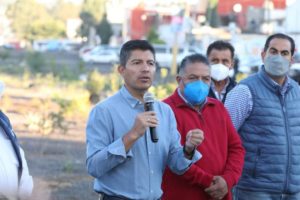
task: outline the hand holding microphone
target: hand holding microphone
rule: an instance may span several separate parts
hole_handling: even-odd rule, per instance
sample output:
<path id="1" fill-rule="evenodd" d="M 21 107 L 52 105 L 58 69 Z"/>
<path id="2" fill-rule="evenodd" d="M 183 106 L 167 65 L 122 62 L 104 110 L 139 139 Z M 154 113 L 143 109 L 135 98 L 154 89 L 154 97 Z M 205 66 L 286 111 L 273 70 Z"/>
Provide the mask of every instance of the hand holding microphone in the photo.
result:
<path id="1" fill-rule="evenodd" d="M 150 123 L 149 126 L 152 143 L 153 142 L 155 143 L 158 142 L 158 137 L 156 131 L 157 121 L 156 116 L 154 120 L 153 117 L 147 119 L 147 122 Z M 149 111 L 154 111 L 153 105 L 154 101 L 154 97 L 151 93 L 147 92 L 146 92 L 143 97 L 144 101 L 144 108 L 146 112 Z"/>

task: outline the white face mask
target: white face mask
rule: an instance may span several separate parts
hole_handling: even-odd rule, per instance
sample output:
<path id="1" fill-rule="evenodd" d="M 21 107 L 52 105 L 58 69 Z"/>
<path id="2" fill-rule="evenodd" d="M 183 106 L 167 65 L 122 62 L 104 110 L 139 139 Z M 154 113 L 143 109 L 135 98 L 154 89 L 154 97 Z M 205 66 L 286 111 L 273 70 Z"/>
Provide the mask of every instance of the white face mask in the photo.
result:
<path id="1" fill-rule="evenodd" d="M 225 80 L 229 75 L 229 71 L 230 73 L 229 67 L 226 66 L 220 63 L 218 64 L 212 64 L 211 67 L 211 76 L 213 80 L 218 81 Z"/>

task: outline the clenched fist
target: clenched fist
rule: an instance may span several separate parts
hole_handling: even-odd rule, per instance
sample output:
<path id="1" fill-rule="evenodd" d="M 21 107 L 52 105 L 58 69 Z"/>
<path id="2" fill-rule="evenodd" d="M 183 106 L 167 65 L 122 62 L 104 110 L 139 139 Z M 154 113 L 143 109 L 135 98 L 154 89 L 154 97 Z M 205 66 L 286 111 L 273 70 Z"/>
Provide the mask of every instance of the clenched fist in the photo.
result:
<path id="1" fill-rule="evenodd" d="M 197 147 L 197 146 L 201 144 L 204 139 L 204 134 L 202 130 L 198 129 L 193 129 L 188 132 L 186 136 L 185 149 L 184 149 L 187 154 L 192 154 L 193 152 Z"/>

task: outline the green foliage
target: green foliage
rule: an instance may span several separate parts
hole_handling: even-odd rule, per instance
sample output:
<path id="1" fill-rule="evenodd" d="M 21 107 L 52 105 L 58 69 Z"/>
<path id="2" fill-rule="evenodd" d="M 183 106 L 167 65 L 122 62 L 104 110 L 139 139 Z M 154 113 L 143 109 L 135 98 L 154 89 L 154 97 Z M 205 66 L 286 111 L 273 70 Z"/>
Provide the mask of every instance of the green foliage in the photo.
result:
<path id="1" fill-rule="evenodd" d="M 155 86 L 153 86 L 149 89 L 151 93 L 153 93 L 156 98 L 161 100 L 165 98 L 171 94 L 173 93 L 177 86 L 178 85 L 174 82 L 171 83 L 163 84 Z"/>
<path id="2" fill-rule="evenodd" d="M 97 70 L 93 70 L 88 76 L 86 84 L 86 88 L 89 92 L 91 94 L 97 94 L 102 90 L 104 89 L 105 85 L 105 77 L 100 74 Z"/>
<path id="3" fill-rule="evenodd" d="M 43 68 L 45 65 L 45 59 L 42 53 L 38 52 L 29 52 L 26 57 L 26 63 L 27 63 L 29 67 L 31 72 L 34 73 L 42 72 Z"/>
<path id="4" fill-rule="evenodd" d="M 7 59 L 10 55 L 9 51 L 5 49 L 1 48 L 0 49 L 0 59 L 3 60 Z"/>
<path id="5" fill-rule="evenodd" d="M 147 39 L 150 43 L 155 44 L 165 44 L 165 42 L 159 38 L 159 36 L 155 28 L 153 26 L 150 30 L 148 36 L 147 34 Z"/>
<path id="6" fill-rule="evenodd" d="M 110 39 L 113 34 L 112 28 L 110 23 L 108 22 L 106 14 L 103 15 L 105 16 L 103 16 L 101 21 L 97 27 L 96 28 L 97 34 L 100 36 L 101 40 L 101 44 L 109 44 Z"/>
<path id="7" fill-rule="evenodd" d="M 106 0 L 84 0 L 82 8 L 83 13 L 84 12 L 86 12 L 91 14 L 95 20 L 97 22 L 101 21 L 102 17 L 103 16 L 105 12 L 105 8 Z"/>
<path id="8" fill-rule="evenodd" d="M 208 8 L 207 6 L 206 17 L 208 22 L 210 26 L 215 27 L 219 27 L 220 23 L 220 19 L 217 11 L 218 0 L 210 0 L 209 3 Z"/>
<path id="9" fill-rule="evenodd" d="M 93 103 L 97 103 L 100 99 L 100 92 L 102 95 L 102 97 L 106 97 L 117 91 L 121 87 L 122 83 L 121 77 L 117 73 L 113 73 L 108 75 L 101 75 L 98 71 L 94 70 L 88 76 L 86 84 L 86 89 L 89 91 L 90 95 L 90 102 Z"/>
<path id="10" fill-rule="evenodd" d="M 74 169 L 74 168 L 73 164 L 71 160 L 67 160 L 67 162 L 66 160 L 63 166 L 63 171 L 68 173 L 72 173 Z"/>
<path id="11" fill-rule="evenodd" d="M 91 27 L 95 26 L 96 22 L 95 18 L 93 16 L 90 12 L 82 11 L 80 14 L 80 18 L 82 21 L 82 23 L 80 27 L 79 34 L 83 37 L 87 37 L 89 36 L 89 32 L 90 28 Z"/>
<path id="12" fill-rule="evenodd" d="M 56 38 L 64 36 L 65 28 L 63 22 L 56 19 L 50 15 L 44 6 L 38 3 L 34 0 L 18 0 L 9 6 L 6 12 L 7 16 L 12 22 L 12 28 L 15 33 L 19 39 L 23 39 L 31 41 L 42 38 Z"/>
<path id="13" fill-rule="evenodd" d="M 65 28 L 65 24 L 63 22 L 53 19 L 49 18 L 48 20 L 35 20 L 31 25 L 30 29 L 30 33 L 32 38 L 29 38 L 32 40 L 48 38 L 61 38 L 65 36 L 65 32 L 66 32 Z"/>
<path id="14" fill-rule="evenodd" d="M 57 129 L 61 131 L 62 131 L 63 134 L 66 134 L 69 128 L 64 116 L 71 104 L 71 101 L 69 100 L 58 98 L 56 98 L 52 101 L 55 102 L 59 107 L 59 108 L 58 112 L 50 112 L 49 115 L 50 120 L 51 118 L 52 124 L 52 128 L 53 130 Z"/>
<path id="15" fill-rule="evenodd" d="M 80 9 L 81 9 L 79 5 L 76 5 L 70 2 L 67 2 L 63 0 L 57 0 L 56 4 L 54 6 L 51 10 L 51 13 L 54 18 L 60 20 L 60 21 L 65 23 L 68 20 L 66 19 L 74 18 L 78 18 L 78 17 L 80 13 Z"/>

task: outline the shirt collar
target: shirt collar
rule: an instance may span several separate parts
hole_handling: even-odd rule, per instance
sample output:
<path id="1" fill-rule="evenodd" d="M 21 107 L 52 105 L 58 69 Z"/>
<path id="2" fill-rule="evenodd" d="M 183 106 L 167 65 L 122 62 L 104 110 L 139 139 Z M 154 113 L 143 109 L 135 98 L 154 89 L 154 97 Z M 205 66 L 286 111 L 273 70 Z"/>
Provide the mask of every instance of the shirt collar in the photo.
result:
<path id="1" fill-rule="evenodd" d="M 225 94 L 226 93 L 226 89 L 228 86 L 230 82 L 230 81 L 229 77 L 227 77 L 225 86 L 224 87 L 221 92 L 221 94 Z M 211 87 L 213 91 L 216 91 L 215 86 L 215 85 L 214 81 L 211 81 Z"/>
<path id="2" fill-rule="evenodd" d="M 278 87 L 281 93 L 285 93 L 287 91 L 291 84 L 291 82 L 290 78 L 286 75 L 286 78 L 282 86 L 280 85 L 276 82 L 269 76 L 265 70 L 264 66 L 263 64 L 262 70 L 263 74 L 262 72 L 263 76 L 265 76 L 273 86 L 274 87 Z"/>
<path id="3" fill-rule="evenodd" d="M 130 93 L 125 86 L 126 85 L 123 85 L 120 90 L 120 92 L 122 96 L 131 107 L 133 108 L 139 105 L 143 104 L 143 102 L 142 102 L 131 95 Z"/>

